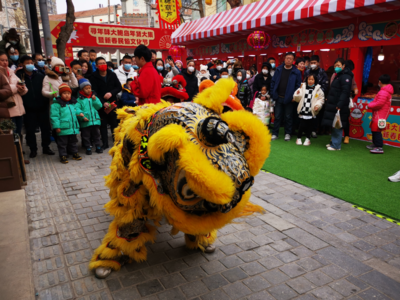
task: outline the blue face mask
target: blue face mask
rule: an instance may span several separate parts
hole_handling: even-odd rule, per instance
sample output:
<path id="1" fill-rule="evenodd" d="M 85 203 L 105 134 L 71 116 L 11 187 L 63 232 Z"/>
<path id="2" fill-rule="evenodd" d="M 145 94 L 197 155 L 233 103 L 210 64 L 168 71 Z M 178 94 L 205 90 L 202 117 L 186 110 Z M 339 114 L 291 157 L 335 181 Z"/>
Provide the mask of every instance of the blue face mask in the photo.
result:
<path id="1" fill-rule="evenodd" d="M 132 67 L 132 65 L 130 64 L 124 64 L 124 69 L 126 70 L 130 70 Z"/>
<path id="2" fill-rule="evenodd" d="M 157 66 L 157 70 L 161 72 L 164 68 L 161 66 Z"/>
<path id="3" fill-rule="evenodd" d="M 25 65 L 26 71 L 31 72 L 33 71 L 35 67 L 34 66 L 33 64 L 27 64 L 29 65 Z"/>
<path id="4" fill-rule="evenodd" d="M 316 84 L 310 85 L 308 84 L 309 87 L 314 87 L 315 85 Z"/>
<path id="5" fill-rule="evenodd" d="M 45 66 L 45 62 L 43 61 L 39 61 L 38 64 L 39 67 L 43 68 Z"/>
<path id="6" fill-rule="evenodd" d="M 335 72 L 338 73 L 342 71 L 343 70 L 339 67 L 335 67 Z"/>
<path id="7" fill-rule="evenodd" d="M 271 63 L 271 67 L 274 68 L 275 68 L 275 63 Z"/>
<path id="8" fill-rule="evenodd" d="M 170 64 L 166 63 L 168 64 L 165 64 L 165 68 L 170 68 L 171 67 Z"/>
<path id="9" fill-rule="evenodd" d="M 10 59 L 14 61 L 17 61 L 19 59 L 19 55 L 10 55 Z"/>
<path id="10" fill-rule="evenodd" d="M 108 69 L 113 72 L 114 72 L 114 69 Z"/>
<path id="11" fill-rule="evenodd" d="M 136 65 L 134 65 L 131 67 L 135 70 L 139 69 L 140 68 Z"/>

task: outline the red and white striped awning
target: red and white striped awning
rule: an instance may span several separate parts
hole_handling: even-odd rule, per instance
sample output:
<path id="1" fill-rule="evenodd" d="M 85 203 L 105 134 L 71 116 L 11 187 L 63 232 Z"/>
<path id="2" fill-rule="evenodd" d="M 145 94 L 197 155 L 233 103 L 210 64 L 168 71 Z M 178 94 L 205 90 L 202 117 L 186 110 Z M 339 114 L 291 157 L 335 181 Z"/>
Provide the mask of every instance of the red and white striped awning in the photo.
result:
<path id="1" fill-rule="evenodd" d="M 273 29 L 314 24 L 314 23 L 335 21 L 400 9 L 400 0 L 279 0 L 263 0 L 234 9 L 229 10 L 190 22 L 182 24 L 172 35 L 172 44 L 183 44 L 198 43 L 199 41 L 214 40 L 227 37 L 231 37 L 246 34 L 256 29 L 268 27 L 269 30 Z"/>

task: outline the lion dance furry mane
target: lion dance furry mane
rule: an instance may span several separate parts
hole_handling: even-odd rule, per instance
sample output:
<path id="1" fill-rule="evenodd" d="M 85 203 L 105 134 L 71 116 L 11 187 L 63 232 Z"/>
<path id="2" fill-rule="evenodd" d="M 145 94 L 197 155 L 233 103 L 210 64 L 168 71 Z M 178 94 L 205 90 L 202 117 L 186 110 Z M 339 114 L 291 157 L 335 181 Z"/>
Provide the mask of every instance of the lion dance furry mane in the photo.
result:
<path id="1" fill-rule="evenodd" d="M 262 208 L 249 202 L 251 185 L 270 151 L 270 135 L 267 128 L 252 114 L 243 110 L 223 113 L 223 103 L 230 96 L 235 84 L 231 79 L 220 79 L 217 83 L 198 94 L 193 103 L 184 103 L 172 104 L 164 101 L 160 103 L 119 109 L 117 114 L 121 124 L 115 131 L 115 143 L 110 152 L 112 156 L 111 171 L 106 178 L 106 184 L 110 189 L 110 201 L 105 205 L 106 211 L 114 217 L 100 246 L 96 249 L 89 266 L 92 269 L 103 267 L 119 270 L 124 263 L 145 261 L 147 257 L 146 243 L 154 242 L 156 235 L 156 228 L 163 217 L 172 227 L 171 234 L 175 235 L 180 231 L 184 232 L 187 247 L 193 249 L 203 249 L 215 241 L 218 230 L 236 218 L 250 215 L 255 212 L 263 212 Z"/>

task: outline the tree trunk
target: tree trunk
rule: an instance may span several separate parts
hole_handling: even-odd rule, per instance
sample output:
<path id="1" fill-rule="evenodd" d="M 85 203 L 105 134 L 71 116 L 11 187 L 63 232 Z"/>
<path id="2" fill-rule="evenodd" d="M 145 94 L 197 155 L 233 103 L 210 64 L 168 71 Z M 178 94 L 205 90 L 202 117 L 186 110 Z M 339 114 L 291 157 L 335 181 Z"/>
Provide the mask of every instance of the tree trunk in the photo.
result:
<path id="1" fill-rule="evenodd" d="M 204 12 L 203 3 L 202 1 L 204 0 L 198 0 L 198 5 L 199 9 L 200 17 L 203 18 L 205 17 Z"/>
<path id="2" fill-rule="evenodd" d="M 74 6 L 72 0 L 66 0 L 67 8 L 66 18 L 66 22 L 65 25 L 61 27 L 61 30 L 59 35 L 56 41 L 58 57 L 64 61 L 65 60 L 65 56 L 66 44 L 70 37 L 73 30 L 73 24 L 75 20 L 74 11 L 75 13 Z"/>

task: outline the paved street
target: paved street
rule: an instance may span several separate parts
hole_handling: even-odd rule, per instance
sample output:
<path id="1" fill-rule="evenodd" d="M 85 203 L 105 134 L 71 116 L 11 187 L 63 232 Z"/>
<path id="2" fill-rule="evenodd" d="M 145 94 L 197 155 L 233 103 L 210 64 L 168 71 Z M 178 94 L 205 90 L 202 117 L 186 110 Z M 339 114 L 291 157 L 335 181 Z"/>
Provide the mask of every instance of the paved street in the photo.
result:
<path id="1" fill-rule="evenodd" d="M 60 163 L 57 156 L 38 156 L 27 165 L 28 179 L 26 193 L 30 233 L 31 254 L 37 299 L 61 299 L 99 300 L 146 299 L 151 300 L 190 299 L 203 300 L 246 299 L 250 300 L 291 299 L 307 300 L 316 299 L 361 299 L 398 300 L 400 296 L 400 227 L 354 208 L 348 203 L 272 174 L 260 173 L 253 188 L 252 201 L 264 207 L 268 213 L 236 221 L 219 231 L 218 248 L 214 255 L 184 249 L 184 235 L 170 236 L 170 225 L 165 224 L 160 227 L 156 243 L 148 246 L 148 262 L 128 264 L 105 280 L 97 280 L 88 269 L 88 262 L 107 230 L 111 217 L 105 214 L 103 206 L 108 200 L 108 192 L 104 185 L 103 176 L 108 173 L 111 158 L 107 153 L 85 156 L 82 150 L 83 161 L 71 161 L 66 166 Z M 56 151 L 56 146 L 52 142 L 51 148 Z"/>

